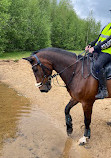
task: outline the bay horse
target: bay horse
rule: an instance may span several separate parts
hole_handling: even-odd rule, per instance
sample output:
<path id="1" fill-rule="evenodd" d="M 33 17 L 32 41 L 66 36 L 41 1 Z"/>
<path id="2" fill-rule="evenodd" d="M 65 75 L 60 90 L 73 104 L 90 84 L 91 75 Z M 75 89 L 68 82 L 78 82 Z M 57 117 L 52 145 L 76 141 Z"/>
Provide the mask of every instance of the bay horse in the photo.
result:
<path id="1" fill-rule="evenodd" d="M 48 92 L 51 88 L 51 78 L 55 77 L 56 75 L 60 75 L 66 86 L 66 88 L 69 93 L 71 97 L 71 98 L 68 104 L 66 105 L 65 110 L 65 118 L 66 122 L 67 132 L 68 135 L 72 133 L 73 129 L 72 124 L 72 119 L 70 113 L 71 108 L 80 102 L 82 104 L 84 115 L 84 123 L 85 125 L 84 136 L 80 139 L 80 143 L 86 143 L 86 138 L 90 138 L 90 127 L 92 111 L 93 105 L 96 99 L 95 97 L 98 92 L 98 82 L 91 74 L 88 76 L 88 71 L 86 59 L 84 62 L 84 74 L 88 77 L 84 78 L 81 72 L 82 64 L 83 63 L 81 59 L 80 60 L 78 59 L 82 57 L 78 57 L 75 53 L 69 52 L 65 50 L 57 48 L 46 48 L 38 51 L 34 53 L 30 57 L 24 58 L 22 59 L 28 60 L 32 66 L 32 69 L 36 79 L 36 86 L 39 88 L 41 92 Z M 108 99 L 109 98 L 111 98 L 111 80 L 107 80 Z M 53 69 L 54 70 L 58 73 L 54 75 L 52 75 L 52 73 Z"/>

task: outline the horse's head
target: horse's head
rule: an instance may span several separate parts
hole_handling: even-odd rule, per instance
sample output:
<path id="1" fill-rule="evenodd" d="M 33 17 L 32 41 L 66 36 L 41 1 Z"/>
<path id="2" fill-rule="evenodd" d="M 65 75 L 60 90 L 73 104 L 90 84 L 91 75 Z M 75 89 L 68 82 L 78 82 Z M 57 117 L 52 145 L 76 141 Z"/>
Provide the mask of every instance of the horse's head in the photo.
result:
<path id="1" fill-rule="evenodd" d="M 42 58 L 38 58 L 37 55 L 33 55 L 31 56 L 26 58 L 22 58 L 29 61 L 32 66 L 32 69 L 37 82 L 35 85 L 36 87 L 40 89 L 41 92 L 48 92 L 51 88 L 51 80 L 52 68 L 51 63 L 47 60 Z"/>

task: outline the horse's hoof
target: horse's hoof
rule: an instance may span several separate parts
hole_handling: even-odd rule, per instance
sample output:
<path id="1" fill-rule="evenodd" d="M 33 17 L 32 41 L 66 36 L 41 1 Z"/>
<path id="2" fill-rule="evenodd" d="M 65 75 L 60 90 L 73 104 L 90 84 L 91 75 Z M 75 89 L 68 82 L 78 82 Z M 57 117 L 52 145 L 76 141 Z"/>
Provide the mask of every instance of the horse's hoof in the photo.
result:
<path id="1" fill-rule="evenodd" d="M 70 136 L 72 134 L 73 130 L 73 128 L 68 128 L 67 131 L 67 135 Z"/>
<path id="2" fill-rule="evenodd" d="M 79 145 L 83 146 L 84 145 L 87 143 L 87 137 L 83 136 L 83 137 L 79 139 Z"/>

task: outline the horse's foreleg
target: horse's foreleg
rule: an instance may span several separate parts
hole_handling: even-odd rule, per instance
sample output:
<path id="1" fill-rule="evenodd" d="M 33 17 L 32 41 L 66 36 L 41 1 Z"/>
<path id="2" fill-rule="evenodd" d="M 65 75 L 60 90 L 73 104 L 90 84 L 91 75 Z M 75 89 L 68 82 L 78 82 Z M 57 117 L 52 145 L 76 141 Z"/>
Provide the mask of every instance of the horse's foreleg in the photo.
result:
<path id="1" fill-rule="evenodd" d="M 85 126 L 84 135 L 79 141 L 80 141 L 80 144 L 85 144 L 86 142 L 87 137 L 89 140 L 90 136 L 90 126 L 91 120 L 92 110 L 93 104 L 84 104 L 86 105 L 83 104 L 84 118 L 84 122 Z"/>
<path id="2" fill-rule="evenodd" d="M 66 121 L 67 133 L 68 135 L 72 133 L 73 130 L 72 125 L 72 119 L 70 113 L 71 108 L 79 102 L 77 101 L 76 101 L 72 99 L 70 101 L 65 108 L 65 117 Z"/>

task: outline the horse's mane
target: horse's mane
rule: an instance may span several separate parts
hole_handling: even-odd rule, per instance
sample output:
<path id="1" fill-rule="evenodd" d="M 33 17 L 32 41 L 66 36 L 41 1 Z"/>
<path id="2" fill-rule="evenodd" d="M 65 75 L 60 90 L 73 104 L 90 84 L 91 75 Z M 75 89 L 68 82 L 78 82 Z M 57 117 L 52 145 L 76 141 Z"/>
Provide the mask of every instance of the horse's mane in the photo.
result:
<path id="1" fill-rule="evenodd" d="M 31 55 L 33 55 L 39 52 L 44 51 L 50 51 L 62 54 L 63 55 L 65 55 L 73 57 L 77 57 L 77 55 L 76 54 L 69 51 L 63 50 L 65 49 L 56 48 L 50 47 L 52 48 L 46 48 L 38 50 L 32 53 Z"/>

